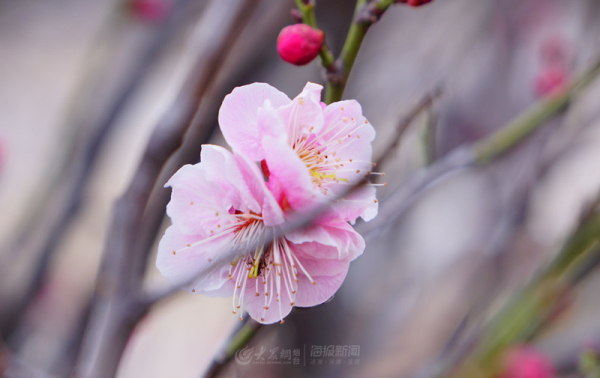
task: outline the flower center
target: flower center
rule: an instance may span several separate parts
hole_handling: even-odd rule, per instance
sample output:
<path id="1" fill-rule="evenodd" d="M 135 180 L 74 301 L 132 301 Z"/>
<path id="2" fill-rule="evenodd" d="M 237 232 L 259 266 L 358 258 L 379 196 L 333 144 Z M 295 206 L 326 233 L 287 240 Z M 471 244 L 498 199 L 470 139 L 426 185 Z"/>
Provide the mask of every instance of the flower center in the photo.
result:
<path id="1" fill-rule="evenodd" d="M 293 306 L 298 288 L 299 275 L 301 271 L 314 285 L 315 282 L 295 255 L 284 237 L 279 237 L 269 244 L 260 246 L 253 252 L 235 259 L 231 264 L 229 272 L 229 279 L 235 281 L 232 305 L 234 314 L 239 313 L 241 321 L 243 312 L 244 298 L 249 287 L 254 286 L 254 297 L 264 296 L 263 314 L 260 321 L 264 321 L 267 311 L 273 311 L 273 298 L 275 298 L 275 305 L 278 310 L 281 323 L 283 323 L 282 299 L 286 296 L 289 301 L 289 305 Z"/>

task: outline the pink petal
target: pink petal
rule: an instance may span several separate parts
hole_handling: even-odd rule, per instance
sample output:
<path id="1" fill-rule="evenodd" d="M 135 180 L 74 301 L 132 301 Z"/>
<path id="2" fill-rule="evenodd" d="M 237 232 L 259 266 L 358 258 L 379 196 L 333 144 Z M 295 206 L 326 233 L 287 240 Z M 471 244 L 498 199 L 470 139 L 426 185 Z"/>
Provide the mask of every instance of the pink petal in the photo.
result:
<path id="1" fill-rule="evenodd" d="M 280 224 L 284 222 L 283 212 L 278 203 L 273 195 L 268 189 L 260 171 L 257 166 L 241 156 L 235 156 L 243 178 L 243 179 L 247 186 L 252 197 L 257 200 L 261 209 L 263 221 L 266 226 L 272 226 Z"/>
<path id="2" fill-rule="evenodd" d="M 322 86 L 314 83 L 308 82 L 301 93 L 295 97 L 293 101 L 285 106 L 281 107 L 278 111 L 286 123 L 290 139 L 287 141 L 291 144 L 298 140 L 302 134 L 308 135 L 309 131 L 315 133 L 322 129 L 324 122 L 323 110 L 320 104 Z"/>
<path id="3" fill-rule="evenodd" d="M 211 145 L 203 145 L 201 153 L 201 165 L 205 166 L 206 174 L 206 180 L 219 185 L 223 191 L 227 192 L 227 197 L 232 199 L 234 208 L 238 210 L 245 211 L 249 210 L 258 214 L 261 212 L 261 206 L 250 190 L 247 183 L 242 174 L 238 159 L 227 150 L 219 146 Z"/>
<path id="4" fill-rule="evenodd" d="M 365 246 L 364 239 L 347 222 L 332 222 L 332 223 L 317 225 L 301 230 L 296 230 L 286 233 L 286 238 L 293 243 L 293 249 L 302 256 L 310 258 L 325 259 L 338 259 L 351 261 L 363 253 Z"/>
<path id="5" fill-rule="evenodd" d="M 333 103 L 327 106 L 324 111 L 325 122 L 326 126 L 322 134 L 324 138 L 331 139 L 333 135 L 337 133 L 342 129 L 347 128 L 347 125 L 340 122 L 344 116 L 349 120 L 354 118 L 356 125 L 361 127 L 357 130 L 363 140 L 370 143 L 374 140 L 376 134 L 374 129 L 370 123 L 365 118 L 362 113 L 362 109 L 359 103 L 355 100 L 346 100 Z"/>
<path id="6" fill-rule="evenodd" d="M 259 109 L 259 113 L 257 121 L 258 131 L 261 137 L 262 138 L 269 136 L 284 142 L 287 141 L 288 137 L 286 127 L 283 120 L 280 116 L 277 111 L 272 105 L 269 100 L 266 100 L 264 104 Z"/>
<path id="7" fill-rule="evenodd" d="M 210 269 L 188 286 L 188 290 L 205 291 L 215 290 L 221 287 L 228 279 L 229 264 L 212 263 L 218 255 L 226 251 L 231 242 L 231 237 L 227 235 L 195 245 L 206 238 L 196 235 L 186 235 L 182 233 L 174 226 L 169 226 L 159 244 L 156 265 L 159 271 L 175 285 L 181 284 L 192 279 L 203 269 Z"/>
<path id="8" fill-rule="evenodd" d="M 301 160 L 291 146 L 286 143 L 282 142 L 271 137 L 265 137 L 262 143 L 265 153 L 266 162 L 270 173 L 268 185 L 269 188 L 279 203 L 285 211 L 288 206 L 297 211 L 304 210 L 314 202 L 315 194 L 308 168 Z"/>
<path id="9" fill-rule="evenodd" d="M 272 299 L 268 309 L 265 309 L 265 290 L 264 285 L 261 284 L 261 279 L 259 276 L 258 292 L 260 296 L 256 296 L 256 286 L 255 282 L 250 282 L 247 284 L 244 301 L 244 310 L 247 311 L 251 318 L 263 324 L 270 324 L 278 322 L 287 316 L 291 311 L 292 307 L 290 299 L 283 289 L 280 295 L 280 301 L 276 301 L 276 297 Z M 275 295 L 275 292 L 270 292 L 269 295 Z"/>
<path id="10" fill-rule="evenodd" d="M 376 199 L 376 188 L 372 186 L 364 186 L 355 190 L 338 201 L 333 206 L 336 216 L 343 220 L 353 223 L 359 216 L 365 221 L 370 221 L 378 214 L 378 202 Z"/>
<path id="11" fill-rule="evenodd" d="M 189 235 L 208 236 L 211 230 L 217 229 L 217 225 L 221 223 L 224 228 L 229 223 L 215 216 L 219 212 L 226 212 L 233 204 L 226 194 L 217 183 L 206 181 L 206 171 L 202 164 L 185 165 L 165 184 L 173 188 L 170 202 L 167 206 L 167 213 L 180 232 Z"/>
<path id="12" fill-rule="evenodd" d="M 315 280 L 314 286 L 305 276 L 301 276 L 298 283 L 298 289 L 295 300 L 295 306 L 302 307 L 312 307 L 323 303 L 330 299 L 338 290 L 346 277 L 348 268 L 346 268 L 343 272 L 332 276 L 318 276 Z M 340 261 L 340 265 L 344 264 L 344 262 Z M 346 261 L 345 264 L 349 264 Z"/>
<path id="13" fill-rule="evenodd" d="M 275 109 L 288 104 L 292 101 L 283 93 L 269 85 L 264 83 L 255 83 L 235 88 L 232 93 L 226 96 L 220 108 L 218 119 L 221 130 L 227 142 L 236 152 L 240 152 L 255 162 L 263 159 L 260 143 L 260 134 L 258 131 L 258 120 L 259 108 L 268 100 Z"/>

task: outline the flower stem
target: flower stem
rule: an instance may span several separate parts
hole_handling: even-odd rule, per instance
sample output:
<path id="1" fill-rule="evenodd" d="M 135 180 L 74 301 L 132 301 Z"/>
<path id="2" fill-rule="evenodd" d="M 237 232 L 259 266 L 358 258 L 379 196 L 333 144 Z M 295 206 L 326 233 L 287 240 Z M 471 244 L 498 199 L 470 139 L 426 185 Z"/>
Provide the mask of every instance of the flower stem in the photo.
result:
<path id="1" fill-rule="evenodd" d="M 378 20 L 388 7 L 393 4 L 394 0 L 375 0 L 370 2 L 367 0 L 358 0 L 356 5 L 352 23 L 349 30 L 343 47 L 340 56 L 336 61 L 335 57 L 324 43 L 319 53 L 323 67 L 327 70 L 327 84 L 325 89 L 324 100 L 327 104 L 341 100 L 345 86 L 363 40 L 369 27 Z M 316 29 L 318 29 L 315 14 L 315 0 L 295 0 L 297 8 L 302 13 L 302 22 Z"/>
<path id="2" fill-rule="evenodd" d="M 479 378 L 492 377 L 499 371 L 504 351 L 511 345 L 529 340 L 537 334 L 545 323 L 549 321 L 560 307 L 561 301 L 568 292 L 570 287 L 580 279 L 582 271 L 589 272 L 588 263 L 598 264 L 600 252 L 598 245 L 600 241 L 600 212 L 586 216 L 578 228 L 566 241 L 552 262 L 531 281 L 515 298 L 506 305 L 483 336 L 481 343 L 471 358 L 458 373 L 451 376 L 460 377 L 475 375 Z"/>
<path id="3" fill-rule="evenodd" d="M 241 349 L 255 336 L 257 331 L 261 328 L 261 324 L 249 318 L 242 326 L 235 331 L 228 340 L 223 350 L 219 356 L 215 358 L 204 376 L 206 378 L 210 378 L 219 376 L 221 372 L 234 357 L 237 351 Z"/>
<path id="4" fill-rule="evenodd" d="M 333 102 L 341 100 L 348 76 L 352 68 L 361 45 L 367 30 L 370 25 L 357 19 L 358 15 L 366 4 L 367 0 L 358 0 L 356 6 L 354 14 L 354 19 L 349 30 L 339 59 L 341 63 L 339 68 L 340 72 L 337 78 L 328 81 L 325 92 L 325 103 L 329 104 Z"/>
<path id="5" fill-rule="evenodd" d="M 295 0 L 298 8 L 302 15 L 302 21 L 313 28 L 318 29 L 315 13 L 315 1 L 313 0 L 303 1 L 305 0 Z M 324 42 L 319 52 L 319 54 L 323 67 L 329 72 L 335 70 L 335 58 L 333 54 L 328 48 Z"/>
<path id="6" fill-rule="evenodd" d="M 474 149 L 477 162 L 484 163 L 499 156 L 514 146 L 529 135 L 550 118 L 566 109 L 570 101 L 591 83 L 600 73 L 600 59 L 593 67 L 585 72 L 568 88 L 564 92 L 550 96 L 538 103 L 506 126 L 474 145 Z"/>

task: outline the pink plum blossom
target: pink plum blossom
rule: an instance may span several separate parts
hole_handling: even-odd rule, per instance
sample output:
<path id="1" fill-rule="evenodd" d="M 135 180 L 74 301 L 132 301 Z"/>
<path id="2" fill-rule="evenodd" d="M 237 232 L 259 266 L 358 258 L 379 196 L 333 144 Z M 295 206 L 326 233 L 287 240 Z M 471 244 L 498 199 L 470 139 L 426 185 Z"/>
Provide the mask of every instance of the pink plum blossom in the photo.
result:
<path id="1" fill-rule="evenodd" d="M 500 378 L 551 378 L 555 376 L 554 366 L 549 357 L 540 351 L 529 345 L 528 344 L 512 346 L 505 354 Z"/>
<path id="2" fill-rule="evenodd" d="M 298 181 L 301 185 L 291 183 L 283 164 L 306 164 L 297 154 L 295 159 L 287 156 L 280 166 L 275 164 L 269 165 L 271 179 L 266 183 L 258 166 L 239 153 L 235 155 L 218 146 L 206 145 L 202 148 L 200 164 L 183 166 L 166 184 L 172 188 L 172 196 L 166 210 L 172 222 L 158 246 L 157 269 L 175 284 L 193 281 L 187 288 L 193 292 L 201 292 L 211 296 L 233 296 L 232 311 L 241 317 L 244 310 L 256 321 L 267 324 L 283 320 L 294 306 L 309 307 L 324 303 L 337 291 L 346 276 L 350 262 L 361 254 L 365 248 L 364 240 L 348 223 L 354 213 L 343 216 L 332 213 L 322 217 L 307 229 L 290 232 L 255 249 L 227 259 L 233 251 L 242 251 L 250 245 L 260 245 L 262 240 L 268 241 L 285 221 L 285 214 L 280 201 L 269 188 L 277 177 L 276 195 L 283 193 L 293 206 L 297 206 L 303 193 L 296 196 L 294 191 L 306 191 L 301 177 Z M 239 131 L 252 147 L 242 150 L 254 160 L 265 160 L 271 164 L 272 152 L 262 146 L 271 146 L 279 153 L 297 153 L 290 146 L 279 142 L 286 133 L 275 129 L 284 126 L 282 117 L 291 112 L 297 120 L 302 118 L 295 105 L 283 95 L 263 84 L 255 88 L 270 95 L 270 104 L 260 103 L 268 110 L 248 113 L 249 119 L 229 117 L 228 121 L 241 123 L 250 127 Z M 315 116 L 302 121 L 307 123 L 313 118 L 319 118 L 322 126 L 334 118 L 333 112 L 343 112 L 337 107 L 321 112 L 320 119 L 315 109 Z M 321 134 L 305 134 L 323 140 L 346 124 L 340 124 Z M 355 117 L 354 128 L 358 128 L 358 111 L 348 102 L 348 116 Z M 250 96 L 237 105 L 250 110 L 256 97 Z M 311 96 L 317 92 L 309 92 L 305 104 L 312 106 Z M 259 126 L 265 136 L 262 140 L 256 137 Z M 324 168 L 313 171 L 320 175 L 329 175 Z M 279 114 L 272 111 L 274 107 L 283 108 Z M 312 179 L 306 167 L 305 178 Z M 291 172 L 299 174 L 296 166 Z M 365 139 L 372 137 L 365 131 Z M 352 176 L 342 176 L 350 180 Z"/>
<path id="3" fill-rule="evenodd" d="M 256 162 L 260 162 L 268 181 L 267 186 L 283 209 L 303 210 L 342 193 L 351 185 L 356 183 L 372 173 L 372 150 L 371 143 L 375 136 L 375 130 L 362 114 L 361 105 L 355 100 L 340 101 L 326 106 L 320 101 L 322 86 L 309 82 L 298 96 L 291 100 L 283 93 L 265 83 L 256 83 L 236 88 L 224 100 L 219 113 L 219 122 L 223 135 L 236 154 L 241 154 Z M 359 216 L 368 221 L 376 216 L 378 209 L 374 186 L 366 186 L 338 202 L 334 207 L 340 217 L 353 223 Z"/>

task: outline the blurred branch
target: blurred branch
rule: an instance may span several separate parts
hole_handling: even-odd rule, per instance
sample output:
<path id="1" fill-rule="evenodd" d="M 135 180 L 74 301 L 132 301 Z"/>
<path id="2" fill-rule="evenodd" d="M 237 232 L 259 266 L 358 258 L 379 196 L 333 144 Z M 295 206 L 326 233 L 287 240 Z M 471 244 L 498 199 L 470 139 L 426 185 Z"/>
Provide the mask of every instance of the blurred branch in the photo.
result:
<path id="1" fill-rule="evenodd" d="M 28 364 L 6 348 L 2 348 L 0 351 L 0 375 L 5 378 L 57 378 L 52 375 L 37 369 Z"/>
<path id="2" fill-rule="evenodd" d="M 424 165 L 427 166 L 431 164 L 436 158 L 435 148 L 436 146 L 437 121 L 437 117 L 433 110 L 430 108 L 426 110 L 425 116 L 426 118 L 423 126 L 422 137 L 423 149 L 424 161 Z"/>
<path id="3" fill-rule="evenodd" d="M 594 81 L 600 73 L 600 58 L 575 81 L 565 92 L 558 96 L 544 99 L 533 105 L 514 120 L 494 133 L 469 146 L 461 146 L 452 151 L 444 158 L 438 160 L 431 165 L 413 175 L 400 187 L 393 192 L 386 201 L 385 206 L 381 206 L 378 217 L 368 223 L 360 224 L 360 232 L 367 237 L 390 226 L 402 216 L 419 194 L 435 182 L 452 173 L 476 164 L 485 164 L 497 158 L 525 140 L 530 134 L 545 123 L 548 119 L 561 113 L 567 109 L 570 102 Z"/>
<path id="4" fill-rule="evenodd" d="M 600 239 L 600 212 L 585 218 L 564 244 L 552 262 L 544 269 L 522 290 L 503 309 L 488 328 L 481 341 L 479 346 L 465 366 L 463 370 L 450 376 L 470 376 L 470 372 L 477 372 L 478 377 L 491 377 L 498 372 L 503 352 L 511 345 L 531 339 L 541 328 L 544 323 L 553 317 L 562 304 L 562 299 L 573 284 L 581 278 L 582 269 L 591 262 L 597 263 L 600 250 L 597 246 Z"/>
<path id="5" fill-rule="evenodd" d="M 242 348 L 255 336 L 257 331 L 261 328 L 261 324 L 249 318 L 247 318 L 246 322 L 239 327 L 228 339 L 225 347 L 219 355 L 214 358 L 211 364 L 203 376 L 206 378 L 213 378 L 218 376 L 234 357 L 236 352 Z"/>
<path id="6" fill-rule="evenodd" d="M 380 157 L 375 160 L 380 167 L 384 165 L 392 155 L 393 151 L 397 148 L 405 131 L 416 118 L 424 111 L 430 108 L 435 100 L 442 94 L 442 86 L 438 85 L 429 93 L 424 96 L 410 109 L 408 113 L 401 118 L 395 129 L 395 134 L 392 138 L 392 142 L 380 153 Z"/>
<path id="7" fill-rule="evenodd" d="M 168 18 L 150 33 L 150 40 L 136 59 L 136 63 L 117 90 L 104 115 L 97 120 L 97 124 L 88 125 L 90 115 L 73 115 L 72 125 L 68 125 L 68 130 L 77 130 L 90 134 L 83 135 L 83 139 L 72 137 L 71 153 L 65 155 L 69 164 L 57 172 L 57 176 L 49 186 L 48 194 L 54 199 L 45 198 L 46 203 L 42 208 L 47 218 L 45 227 L 40 227 L 36 222 L 32 222 L 30 227 L 25 227 L 23 231 L 11 245 L 8 251 L 19 251 L 20 239 L 31 238 L 40 230 L 42 234 L 39 251 L 34 254 L 36 259 L 30 281 L 26 283 L 23 292 L 11 306 L 4 306 L 0 324 L 0 334 L 7 338 L 14 331 L 27 307 L 43 285 L 50 262 L 64 234 L 69 228 L 82 203 L 84 190 L 91 175 L 96 161 L 108 137 L 114 128 L 119 117 L 159 56 L 179 25 L 177 18 L 178 11 L 187 0 L 178 0 Z M 89 81 L 95 82 L 107 72 L 91 72 L 84 82 L 95 88 Z M 113 44 L 119 34 L 111 34 L 111 41 Z M 9 264 L 0 264 L 0 270 L 11 265 Z M 34 218 L 40 218 L 40 214 L 37 210 Z M 110 27 L 115 27 L 114 22 L 109 22 Z M 111 73 L 115 69 L 109 66 Z M 98 70 L 97 62 L 93 62 Z M 0 277 L 8 277 L 4 273 Z M 120 15 L 116 12 L 115 17 Z"/>
<path id="8" fill-rule="evenodd" d="M 198 103 L 211 87 L 224 60 L 252 15 L 259 2 L 255 0 L 211 1 L 204 13 L 200 23 L 204 33 L 197 33 L 205 45 L 196 51 L 196 66 L 170 108 L 160 121 L 153 133 L 137 170 L 128 189 L 115 205 L 112 224 L 99 273 L 89 326 L 85 335 L 76 376 L 81 377 L 110 377 L 114 376 L 128 337 L 136 324 L 149 309 L 148 303 L 138 300 L 137 295 L 141 288 L 140 267 L 147 258 L 147 252 L 135 247 L 143 229 L 144 214 L 149 198 L 165 162 L 180 145 L 184 135 L 201 108 Z"/>
<path id="9" fill-rule="evenodd" d="M 566 109 L 570 101 L 591 83 L 597 77 L 600 72 L 600 60 L 593 67 L 584 73 L 566 90 L 562 93 L 557 94 L 553 94 L 536 104 L 526 112 L 498 131 L 480 142 L 476 143 L 473 147 L 478 163 L 484 163 L 497 157 L 511 148 L 528 136 L 547 120 Z"/>

